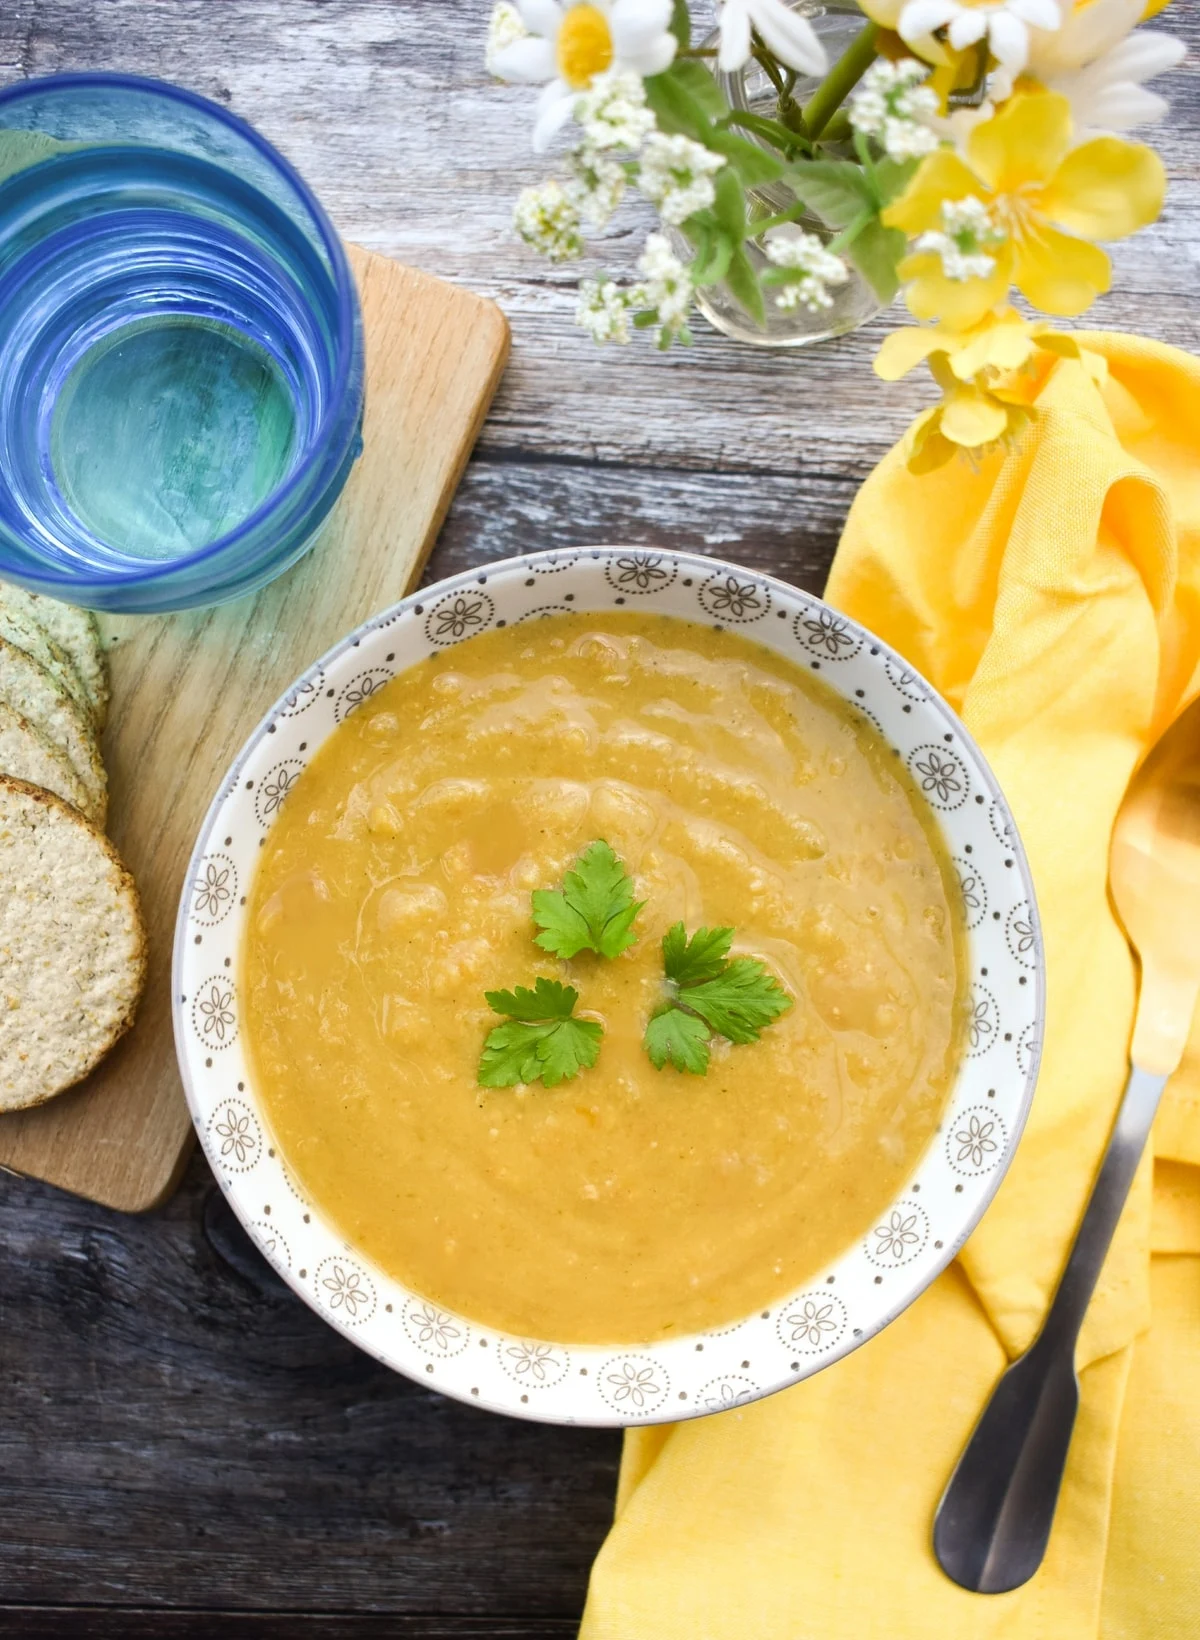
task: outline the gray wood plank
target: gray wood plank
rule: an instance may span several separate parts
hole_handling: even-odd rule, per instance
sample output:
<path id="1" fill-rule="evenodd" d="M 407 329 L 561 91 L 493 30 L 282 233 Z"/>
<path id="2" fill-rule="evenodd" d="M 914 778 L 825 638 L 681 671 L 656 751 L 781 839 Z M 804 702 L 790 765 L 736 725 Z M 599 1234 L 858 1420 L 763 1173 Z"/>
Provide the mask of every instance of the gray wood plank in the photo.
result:
<path id="1" fill-rule="evenodd" d="M 423 1613 L 378 1615 L 293 1613 L 259 1614 L 228 1610 L 154 1610 L 125 1608 L 0 1606 L 0 1635 L 15 1640 L 572 1640 L 579 1627 L 575 1619 L 490 1616 L 482 1618 Z"/>
<path id="2" fill-rule="evenodd" d="M 571 1616 L 582 1606 L 587 1569 L 610 1519 L 619 1439 L 613 1433 L 543 1428 L 461 1406 L 400 1378 L 333 1333 L 267 1269 L 236 1227 L 226 1226 L 222 1254 L 205 1235 L 202 1212 L 212 1177 L 198 1153 L 176 1198 L 159 1213 L 127 1218 L 27 1181 L 0 1180 L 0 1330 L 4 1388 L 0 1425 L 0 1587 L 7 1604 L 216 1607 L 229 1609 Z"/>

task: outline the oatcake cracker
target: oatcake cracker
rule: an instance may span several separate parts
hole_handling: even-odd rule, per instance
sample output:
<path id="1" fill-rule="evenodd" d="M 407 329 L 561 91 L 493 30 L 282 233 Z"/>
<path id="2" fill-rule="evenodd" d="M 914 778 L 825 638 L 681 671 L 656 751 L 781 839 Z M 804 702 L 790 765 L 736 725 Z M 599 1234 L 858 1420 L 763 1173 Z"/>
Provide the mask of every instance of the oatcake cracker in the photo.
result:
<path id="1" fill-rule="evenodd" d="M 95 804 L 64 753 L 10 706 L 0 704 L 0 773 L 46 789 L 78 809 L 90 819 L 96 820 Z"/>
<path id="2" fill-rule="evenodd" d="M 0 607 L 31 616 L 69 661 L 84 690 L 98 729 L 102 729 L 106 720 L 109 697 L 108 673 L 96 619 L 90 611 L 4 583 L 0 583 Z"/>
<path id="3" fill-rule="evenodd" d="M 106 809 L 107 781 L 91 721 L 76 705 L 64 688 L 23 649 L 0 636 L 0 701 L 23 717 L 64 752 L 88 793 L 98 818 L 102 819 Z"/>
<path id="4" fill-rule="evenodd" d="M 80 1081 L 131 1025 L 144 982 L 146 945 L 136 888 L 107 839 L 78 812 L 56 796 L 24 782 L 0 776 L 0 1111 L 35 1106 Z"/>

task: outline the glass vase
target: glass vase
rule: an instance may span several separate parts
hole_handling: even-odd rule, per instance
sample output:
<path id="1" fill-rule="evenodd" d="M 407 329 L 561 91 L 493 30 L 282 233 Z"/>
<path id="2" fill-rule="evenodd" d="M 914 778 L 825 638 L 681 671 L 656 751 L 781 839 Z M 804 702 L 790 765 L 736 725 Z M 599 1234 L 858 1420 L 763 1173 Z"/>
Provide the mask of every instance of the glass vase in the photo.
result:
<path id="1" fill-rule="evenodd" d="M 883 304 L 853 264 L 846 260 L 849 276 L 843 284 L 829 287 L 832 304 L 813 313 L 802 307 L 785 310 L 776 305 L 774 290 L 765 290 L 765 325 L 758 325 L 723 282 L 697 291 L 697 306 L 714 329 L 737 341 L 764 348 L 797 348 L 812 345 L 856 329 L 880 311 Z M 853 0 L 834 0 L 829 5 L 795 0 L 789 7 L 807 18 L 826 48 L 830 63 L 837 61 L 868 22 Z M 760 65 L 752 58 L 739 70 L 729 75 L 713 67 L 715 77 L 731 109 L 777 119 L 776 91 Z M 747 190 L 750 210 L 765 220 L 795 204 L 795 195 L 785 184 L 775 183 Z M 757 276 L 770 265 L 761 238 L 748 238 L 744 248 Z M 836 235 L 817 218 L 807 212 L 798 219 L 798 226 L 828 244 Z M 798 76 L 792 96 L 802 106 L 822 82 L 816 77 Z M 694 252 L 680 230 L 671 230 L 675 250 L 686 261 Z M 838 145 L 828 145 L 830 157 L 855 157 L 849 143 L 841 155 Z M 719 37 L 714 32 L 703 44 L 714 49 Z M 739 133 L 775 152 L 744 129 Z"/>

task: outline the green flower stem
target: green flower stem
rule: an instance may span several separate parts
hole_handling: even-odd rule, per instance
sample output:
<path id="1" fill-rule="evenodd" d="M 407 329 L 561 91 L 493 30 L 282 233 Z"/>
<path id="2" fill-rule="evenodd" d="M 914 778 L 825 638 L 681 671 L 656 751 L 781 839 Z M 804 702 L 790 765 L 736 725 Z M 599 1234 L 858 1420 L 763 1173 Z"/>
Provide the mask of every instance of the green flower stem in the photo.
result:
<path id="1" fill-rule="evenodd" d="M 824 130 L 847 96 L 876 58 L 877 25 L 872 22 L 865 27 L 835 64 L 804 108 L 804 125 L 810 139 L 815 140 Z"/>

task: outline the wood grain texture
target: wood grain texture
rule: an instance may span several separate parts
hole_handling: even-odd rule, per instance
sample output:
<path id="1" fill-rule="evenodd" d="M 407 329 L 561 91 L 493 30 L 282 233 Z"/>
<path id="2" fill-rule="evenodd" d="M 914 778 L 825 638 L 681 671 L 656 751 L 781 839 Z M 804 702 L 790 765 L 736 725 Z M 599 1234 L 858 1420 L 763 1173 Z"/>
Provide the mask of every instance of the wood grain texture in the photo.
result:
<path id="1" fill-rule="evenodd" d="M 582 1606 L 587 1570 L 610 1516 L 619 1441 L 611 1434 L 514 1425 L 446 1404 L 358 1356 L 293 1301 L 261 1289 L 271 1274 L 213 1202 L 205 1219 L 207 1170 L 196 1155 L 179 1194 L 152 1216 L 130 1221 L 23 1180 L 0 1180 L 0 1602 L 0 1635 L 33 1640 L 326 1640 L 370 1636 L 566 1640 Z M 429 578 L 530 548 L 627 540 L 726 554 L 819 590 L 854 489 L 933 391 L 921 375 L 886 389 L 870 376 L 870 357 L 899 308 L 854 335 L 799 356 L 760 355 L 698 328 L 696 348 L 662 358 L 645 345 L 601 352 L 572 323 L 574 268 L 550 269 L 514 240 L 507 223 L 515 190 L 547 169 L 528 149 L 532 94 L 488 82 L 480 50 L 490 0 L 10 0 L 0 10 L 0 79 L 70 68 L 112 67 L 175 78 L 253 120 L 302 168 L 348 237 L 498 299 L 514 329 L 514 356 L 427 569 Z M 1114 251 L 1114 285 L 1094 321 L 1200 348 L 1200 4 L 1178 0 L 1154 24 L 1187 37 L 1193 56 L 1158 84 L 1173 100 L 1171 120 L 1152 136 L 1167 161 L 1171 187 L 1162 221 Z M 601 248 L 609 267 L 628 267 L 647 223 L 635 210 L 619 218 Z"/>
<path id="2" fill-rule="evenodd" d="M 258 1256 L 219 1195 L 204 1220 L 211 1175 L 197 1151 L 179 1191 L 162 1210 L 131 1218 L 26 1181 L 0 1193 L 0 1292 L 3 1296 L 3 1406 L 0 1418 L 0 1604 L 137 1608 L 171 1605 L 198 1610 L 569 1616 L 580 1608 L 589 1561 L 609 1519 L 619 1440 L 612 1432 L 543 1428 L 462 1406 L 393 1373 L 340 1337 L 294 1296 Z"/>
<path id="3" fill-rule="evenodd" d="M 142 1211 L 163 1197 L 177 1177 L 192 1131 L 176 1065 L 171 1015 L 170 971 L 176 911 L 197 829 L 231 758 L 267 707 L 314 658 L 371 613 L 404 595 L 418 579 L 503 369 L 508 347 L 507 324 L 493 304 L 377 255 L 351 250 L 362 301 L 367 355 L 367 397 L 363 452 L 317 547 L 291 571 L 258 594 L 221 607 L 169 616 L 102 618 L 101 627 L 110 656 L 113 698 L 103 746 L 110 777 L 109 832 L 139 885 L 149 940 L 148 983 L 134 1028 L 84 1084 L 37 1109 L 0 1118 L 0 1163 L 127 1211 Z"/>
<path id="4" fill-rule="evenodd" d="M 18 1640 L 215 1640 L 295 1640 L 302 1635 L 305 1640 L 574 1640 L 579 1625 L 574 1618 L 470 1617 L 434 1614 L 394 1614 L 380 1615 L 312 1613 L 255 1614 L 233 1610 L 141 1610 L 94 1607 L 21 1607 L 0 1605 L 0 1636 Z"/>

